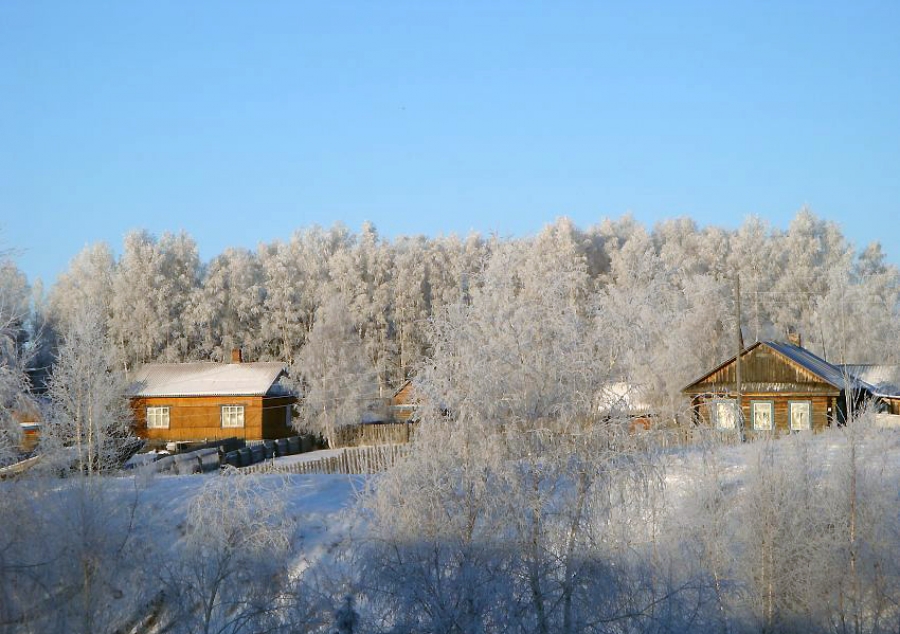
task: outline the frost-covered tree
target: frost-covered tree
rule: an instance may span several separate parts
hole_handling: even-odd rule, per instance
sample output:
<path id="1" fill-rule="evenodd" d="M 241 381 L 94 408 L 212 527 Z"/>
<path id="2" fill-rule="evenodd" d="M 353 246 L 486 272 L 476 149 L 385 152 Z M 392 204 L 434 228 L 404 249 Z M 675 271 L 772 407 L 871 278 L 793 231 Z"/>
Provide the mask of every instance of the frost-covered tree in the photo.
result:
<path id="1" fill-rule="evenodd" d="M 264 346 L 260 332 L 260 319 L 265 308 L 266 296 L 262 268 L 256 256 L 250 251 L 239 249 L 230 249 L 213 259 L 205 269 L 200 286 L 193 294 L 190 313 L 196 339 L 194 356 L 203 359 L 221 360 L 227 357 L 232 348 L 240 347 L 252 358 L 259 358 Z"/>
<path id="2" fill-rule="evenodd" d="M 285 511 L 282 490 L 268 488 L 254 478 L 235 474 L 208 479 L 194 496 L 189 506 L 184 538 L 175 555 L 162 565 L 164 586 L 171 589 L 170 614 L 172 631 L 208 634 L 229 634 L 241 632 L 269 631 L 277 625 L 277 613 L 285 607 L 282 586 L 286 581 L 286 568 L 294 522 Z"/>
<path id="3" fill-rule="evenodd" d="M 26 347 L 28 337 L 27 328 L 30 311 L 28 285 L 24 275 L 10 262 L 0 262 L 0 465 L 5 465 L 14 459 L 19 450 L 20 426 L 15 414 L 30 406 L 29 385 L 27 370 L 30 355 Z"/>
<path id="4" fill-rule="evenodd" d="M 42 443 L 48 451 L 55 452 L 59 459 L 76 466 L 79 473 L 93 475 L 116 467 L 122 455 L 122 450 L 132 442 L 132 415 L 126 396 L 126 382 L 117 350 L 110 342 L 100 316 L 94 307 L 87 307 L 79 315 L 73 316 L 71 328 L 66 332 L 53 368 L 48 390 L 50 405 L 49 419 L 42 431 Z"/>
<path id="5" fill-rule="evenodd" d="M 113 282 L 116 264 L 113 252 L 106 243 L 101 242 L 86 247 L 72 259 L 67 270 L 60 274 L 50 293 L 49 303 L 55 326 L 60 331 L 68 330 L 74 317 L 89 307 L 93 307 L 107 322 L 111 318 L 114 293 Z"/>
<path id="6" fill-rule="evenodd" d="M 127 369 L 135 364 L 154 360 L 162 348 L 162 341 L 165 335 L 159 307 L 165 302 L 160 289 L 161 283 L 158 274 L 160 268 L 159 257 L 155 238 L 147 232 L 131 232 L 125 238 L 123 254 L 118 264 L 113 281 L 113 300 L 112 305 L 113 317 L 110 324 L 110 331 L 122 351 Z"/>
<path id="7" fill-rule="evenodd" d="M 259 317 L 260 335 L 262 339 L 262 345 L 269 355 L 290 364 L 294 362 L 296 353 L 305 342 L 314 317 L 315 297 L 309 291 L 311 286 L 307 280 L 310 271 L 302 270 L 299 258 L 299 240 L 297 236 L 289 243 L 276 242 L 260 248 L 259 257 L 265 291 L 265 297 Z"/>
<path id="8" fill-rule="evenodd" d="M 357 327 L 352 319 L 349 306 L 342 296 L 335 296 L 317 311 L 315 323 L 307 344 L 302 350 L 297 362 L 291 369 L 291 375 L 302 387 L 301 413 L 299 425 L 302 430 L 319 434 L 327 440 L 330 446 L 335 447 L 337 429 L 349 425 L 358 424 L 367 408 L 375 404 L 378 394 L 376 378 L 359 338 Z"/>
<path id="9" fill-rule="evenodd" d="M 428 261 L 428 247 L 424 238 L 397 239 L 395 250 L 392 280 L 394 307 L 393 311 L 397 356 L 394 383 L 398 385 L 409 376 L 413 365 L 422 359 L 427 343 L 427 321 L 431 311 L 432 299 L 430 272 Z"/>
<path id="10" fill-rule="evenodd" d="M 189 311 L 192 296 L 199 283 L 200 265 L 197 243 L 187 233 L 182 232 L 178 234 L 164 233 L 158 243 L 159 262 L 156 315 L 161 328 L 162 359 L 168 361 L 177 361 L 188 356 L 191 344 L 189 324 L 186 319 Z"/>

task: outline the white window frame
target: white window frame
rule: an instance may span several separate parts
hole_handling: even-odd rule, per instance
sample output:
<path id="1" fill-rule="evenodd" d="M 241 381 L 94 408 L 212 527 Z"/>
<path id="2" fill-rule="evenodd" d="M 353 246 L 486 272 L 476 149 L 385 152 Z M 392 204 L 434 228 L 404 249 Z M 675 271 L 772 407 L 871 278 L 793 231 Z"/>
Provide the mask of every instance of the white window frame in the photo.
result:
<path id="1" fill-rule="evenodd" d="M 147 429 L 170 429 L 170 406 L 146 406 L 146 419 Z"/>
<path id="2" fill-rule="evenodd" d="M 813 427 L 812 420 L 813 409 L 812 406 L 812 402 L 808 400 L 802 401 L 789 401 L 789 423 L 791 431 L 811 431 Z M 796 427 L 794 423 L 795 419 L 794 416 L 795 408 L 805 408 L 806 412 L 807 427 Z"/>
<path id="3" fill-rule="evenodd" d="M 733 399 L 715 399 L 708 402 L 708 409 L 712 423 L 715 429 L 723 431 L 736 431 L 738 423 L 737 401 Z M 730 416 L 724 416 L 722 415 L 730 412 Z"/>
<path id="4" fill-rule="evenodd" d="M 774 420 L 774 402 L 767 400 L 755 400 L 751 402 L 751 416 L 754 431 L 774 431 L 775 427 Z M 759 426 L 758 421 L 757 412 L 761 414 L 765 412 L 768 413 L 768 426 Z"/>
<path id="5" fill-rule="evenodd" d="M 221 405 L 221 428 L 245 428 L 245 405 Z"/>

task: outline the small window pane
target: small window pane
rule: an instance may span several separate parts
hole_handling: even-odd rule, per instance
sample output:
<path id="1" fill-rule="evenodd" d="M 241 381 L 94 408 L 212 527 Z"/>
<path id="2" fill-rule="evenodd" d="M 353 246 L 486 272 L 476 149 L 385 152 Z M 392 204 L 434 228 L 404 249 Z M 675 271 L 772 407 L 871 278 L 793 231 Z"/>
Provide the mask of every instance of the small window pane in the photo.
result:
<path id="1" fill-rule="evenodd" d="M 792 431 L 800 431 L 811 430 L 811 403 L 808 401 L 790 402 L 790 423 Z"/>
<path id="2" fill-rule="evenodd" d="M 710 412 L 713 423 L 716 429 L 725 430 L 735 430 L 737 422 L 736 402 L 732 400 L 717 400 L 710 403 Z"/>
<path id="3" fill-rule="evenodd" d="M 169 406 L 148 406 L 147 409 L 147 417 L 146 417 L 148 429 L 169 429 Z"/>
<path id="4" fill-rule="evenodd" d="M 762 430 L 769 431 L 774 428 L 773 421 L 773 403 L 766 401 L 754 401 L 752 404 L 752 410 L 753 426 L 755 430 Z"/>
<path id="5" fill-rule="evenodd" d="M 228 405 L 222 406 L 221 415 L 222 428 L 244 428 L 244 406 Z"/>

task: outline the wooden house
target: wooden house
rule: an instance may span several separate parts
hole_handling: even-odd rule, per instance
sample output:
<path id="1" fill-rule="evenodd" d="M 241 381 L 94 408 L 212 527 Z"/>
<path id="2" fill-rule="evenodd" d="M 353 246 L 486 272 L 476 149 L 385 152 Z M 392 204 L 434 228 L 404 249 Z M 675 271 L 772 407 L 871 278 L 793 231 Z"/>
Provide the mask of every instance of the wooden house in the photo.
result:
<path id="1" fill-rule="evenodd" d="M 41 399 L 26 399 L 22 398 L 12 416 L 14 421 L 19 423 L 21 435 L 20 440 L 19 449 L 23 454 L 31 453 L 38 445 L 40 440 L 41 428 L 43 422 L 42 403 Z"/>
<path id="2" fill-rule="evenodd" d="M 863 402 L 876 396 L 874 387 L 850 372 L 850 367 L 833 365 L 797 344 L 771 341 L 753 343 L 741 353 L 741 384 L 737 385 L 737 356 L 728 360 L 685 387 L 682 392 L 690 398 L 696 419 L 723 431 L 736 430 L 741 420 L 748 435 L 756 433 L 820 430 L 830 425 L 842 423 L 846 419 L 848 396 L 851 407 L 857 407 Z M 742 419 L 738 417 L 737 403 L 740 390 Z"/>
<path id="3" fill-rule="evenodd" d="M 230 363 L 199 362 L 195 363 L 145 364 L 135 373 L 129 395 L 135 419 L 135 433 L 141 437 L 157 441 L 202 440 L 236 437 L 252 440 L 286 437 L 296 434 L 292 427 L 293 407 L 297 398 L 280 382 L 286 372 L 283 364 L 262 362 L 246 363 L 236 353 Z"/>

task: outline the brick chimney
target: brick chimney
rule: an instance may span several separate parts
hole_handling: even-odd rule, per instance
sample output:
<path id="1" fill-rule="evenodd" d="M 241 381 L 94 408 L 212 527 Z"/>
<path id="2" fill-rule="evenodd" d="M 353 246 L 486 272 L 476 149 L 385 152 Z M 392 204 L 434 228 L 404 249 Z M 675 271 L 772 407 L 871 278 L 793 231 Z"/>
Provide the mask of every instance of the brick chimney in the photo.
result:
<path id="1" fill-rule="evenodd" d="M 802 348 L 802 337 L 799 331 L 793 329 L 789 329 L 787 334 L 787 338 L 789 343 Z"/>
<path id="2" fill-rule="evenodd" d="M 231 353 L 231 363 L 242 363 L 243 360 L 242 355 L 242 348 L 232 348 Z"/>

